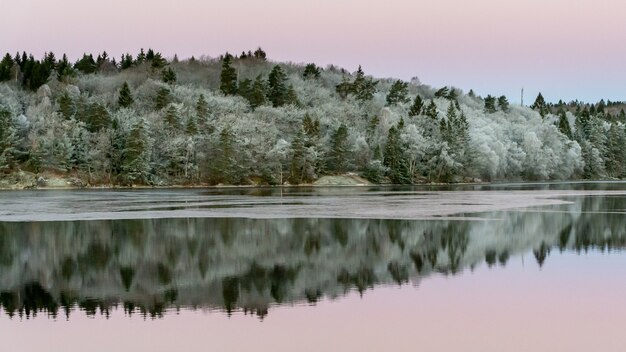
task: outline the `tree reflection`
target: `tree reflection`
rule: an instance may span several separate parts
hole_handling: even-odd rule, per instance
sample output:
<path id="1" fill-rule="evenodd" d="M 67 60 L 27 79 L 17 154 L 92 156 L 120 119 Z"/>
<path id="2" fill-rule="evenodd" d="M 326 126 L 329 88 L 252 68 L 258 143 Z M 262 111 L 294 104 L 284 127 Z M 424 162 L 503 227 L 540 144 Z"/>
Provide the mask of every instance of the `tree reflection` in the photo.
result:
<path id="1" fill-rule="evenodd" d="M 603 210 L 626 208 L 623 198 L 586 197 L 570 205 L 553 208 L 557 212 L 500 212 L 484 216 L 500 219 L 496 221 L 428 221 L 345 219 L 169 219 L 25 223 L 0 223 L 0 306 L 7 316 L 31 318 L 42 312 L 55 319 L 60 309 L 67 318 L 77 309 L 89 316 L 107 316 L 119 306 L 129 316 L 137 313 L 146 318 L 161 318 L 173 307 L 220 309 L 230 315 L 237 311 L 262 317 L 266 316 L 272 305 L 305 302 L 315 304 L 325 297 L 335 297 L 354 291 L 363 294 L 377 285 L 400 285 L 421 280 L 433 274 L 454 275 L 478 265 L 505 266 L 510 258 L 532 252 L 539 266 L 544 267 L 552 250 L 581 252 L 590 250 L 611 251 L 626 248 L 625 214 Z"/>

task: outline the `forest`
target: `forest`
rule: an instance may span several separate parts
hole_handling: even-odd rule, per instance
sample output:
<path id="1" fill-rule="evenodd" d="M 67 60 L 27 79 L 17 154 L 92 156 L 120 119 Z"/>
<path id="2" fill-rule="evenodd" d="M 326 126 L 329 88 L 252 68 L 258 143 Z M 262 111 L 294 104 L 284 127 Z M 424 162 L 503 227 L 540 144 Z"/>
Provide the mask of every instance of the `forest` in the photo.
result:
<path id="1" fill-rule="evenodd" d="M 358 175 L 376 184 L 438 183 L 516 180 L 619 179 L 626 177 L 625 116 L 623 102 L 548 102 L 540 93 L 530 107 L 509 103 L 506 96 L 482 96 L 453 87 L 429 87 L 415 78 L 408 82 L 396 79 L 371 77 L 360 67 L 354 72 L 334 66 L 320 67 L 315 64 L 280 63 L 269 60 L 262 48 L 235 55 L 226 53 L 218 57 L 167 58 L 152 49 L 114 59 L 104 52 L 97 55 L 87 54 L 75 62 L 48 52 L 40 60 L 26 53 L 6 54 L 0 62 L 0 179 L 20 181 L 18 175 L 70 177 L 82 186 L 255 185 L 285 185 L 310 184 L 327 175 Z"/>

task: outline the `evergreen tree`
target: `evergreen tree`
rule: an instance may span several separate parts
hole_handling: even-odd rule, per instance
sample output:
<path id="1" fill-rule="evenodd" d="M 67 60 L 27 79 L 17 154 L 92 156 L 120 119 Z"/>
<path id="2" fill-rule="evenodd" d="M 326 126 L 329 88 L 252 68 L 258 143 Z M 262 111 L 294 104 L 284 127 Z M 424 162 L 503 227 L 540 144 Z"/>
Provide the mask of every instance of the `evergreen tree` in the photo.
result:
<path id="1" fill-rule="evenodd" d="M 391 127 L 388 132 L 387 141 L 385 145 L 383 157 L 384 158 L 383 163 L 388 169 L 387 175 L 393 184 L 410 184 L 412 181 L 409 173 L 408 164 L 404 155 L 404 148 L 400 136 L 400 130 L 393 127 Z"/>
<path id="2" fill-rule="evenodd" d="M 348 147 L 348 130 L 346 125 L 342 124 L 331 136 L 331 142 L 326 165 L 328 170 L 337 173 L 344 173 L 348 168 L 348 156 L 349 152 Z"/>
<path id="3" fill-rule="evenodd" d="M 396 80 L 392 85 L 388 94 L 386 98 L 386 102 L 388 106 L 393 106 L 399 104 L 403 104 L 409 102 L 408 93 L 408 83 L 400 80 Z"/>
<path id="4" fill-rule="evenodd" d="M 418 95 L 417 95 L 414 100 L 412 105 L 409 111 L 409 115 L 410 117 L 414 117 L 419 116 L 422 112 L 423 107 L 424 109 L 424 104 L 422 98 Z"/>
<path id="5" fill-rule="evenodd" d="M 162 80 L 164 83 L 171 84 L 176 84 L 177 78 L 177 76 L 174 70 L 170 67 L 168 67 L 162 71 Z"/>
<path id="6" fill-rule="evenodd" d="M 165 87 L 161 87 L 157 92 L 157 94 L 155 98 L 155 108 L 156 110 L 160 110 L 167 106 L 170 102 L 171 98 L 169 89 Z"/>
<path id="7" fill-rule="evenodd" d="M 572 134 L 570 125 L 565 112 L 561 111 L 559 115 L 559 121 L 558 125 L 559 131 L 569 138 L 567 139 L 572 139 Z"/>
<path id="8" fill-rule="evenodd" d="M 127 82 L 124 82 L 123 86 L 122 87 L 119 92 L 118 103 L 119 107 L 122 108 L 127 108 L 131 106 L 134 102 L 130 88 Z"/>
<path id="9" fill-rule="evenodd" d="M 287 103 L 287 99 L 288 89 L 286 85 L 287 78 L 286 75 L 280 67 L 279 65 L 275 65 L 269 75 L 268 80 L 268 98 L 274 107 L 279 107 Z"/>
<path id="10" fill-rule="evenodd" d="M 198 99 L 197 103 L 196 104 L 196 113 L 197 117 L 201 120 L 206 120 L 208 117 L 208 104 L 205 99 L 204 94 L 201 94 Z"/>
<path id="11" fill-rule="evenodd" d="M 341 99 L 346 99 L 350 93 L 351 89 L 351 84 L 348 79 L 344 76 L 341 83 L 339 83 L 336 87 L 336 91 L 339 95 Z"/>
<path id="12" fill-rule="evenodd" d="M 449 87 L 443 87 L 435 92 L 435 97 L 438 98 L 443 98 L 447 97 L 450 92 L 448 88 Z"/>
<path id="13" fill-rule="evenodd" d="M 366 78 L 362 69 L 360 65 L 357 71 L 356 76 L 350 87 L 350 93 L 355 95 L 356 99 L 362 101 L 362 102 L 369 101 L 373 98 L 373 96 L 376 91 L 376 85 L 380 82 L 375 81 L 371 78 Z"/>
<path id="14" fill-rule="evenodd" d="M 495 113 L 496 111 L 496 101 L 495 97 L 491 96 L 492 95 L 487 95 L 484 100 L 484 108 L 485 112 L 490 113 Z"/>
<path id="15" fill-rule="evenodd" d="M 497 101 L 499 109 L 504 112 L 509 112 L 509 103 L 506 97 L 506 96 L 503 95 L 499 97 Z"/>
<path id="16" fill-rule="evenodd" d="M 549 111 L 549 110 L 544 98 L 541 93 L 539 93 L 535 101 L 531 107 L 533 109 L 538 111 L 542 117 L 546 117 L 545 116 Z"/>
<path id="17" fill-rule="evenodd" d="M 185 132 L 189 135 L 196 135 L 198 132 L 198 127 L 196 119 L 196 117 L 192 115 L 191 114 L 188 118 L 185 128 Z"/>
<path id="18" fill-rule="evenodd" d="M 132 55 L 128 54 L 123 55 L 121 59 L 120 60 L 120 68 L 123 70 L 127 69 L 132 67 L 133 63 L 133 59 Z"/>
<path id="19" fill-rule="evenodd" d="M 86 55 L 88 54 L 84 54 L 82 58 L 80 60 L 75 63 L 74 68 L 80 71 L 85 74 L 90 74 L 95 72 L 97 67 L 96 63 L 92 55 L 93 54 Z"/>
<path id="20" fill-rule="evenodd" d="M 438 114 L 437 107 L 433 99 L 432 101 L 432 98 L 424 113 L 427 116 L 434 120 L 436 120 L 438 116 Z"/>
<path id="21" fill-rule="evenodd" d="M 7 81 L 11 79 L 11 69 L 12 69 L 15 62 L 14 61 L 10 54 L 6 53 L 6 54 L 0 62 L 0 82 L 5 81 Z"/>
<path id="22" fill-rule="evenodd" d="M 251 108 L 254 109 L 265 104 L 266 104 L 267 100 L 266 95 L 267 97 L 267 90 L 266 83 L 262 76 L 263 75 L 258 75 L 252 85 L 249 101 Z"/>
<path id="23" fill-rule="evenodd" d="M 259 48 L 257 48 L 253 54 L 255 59 L 257 59 L 262 61 L 266 61 L 267 57 L 266 53 L 265 52 L 260 46 Z"/>
<path id="24" fill-rule="evenodd" d="M 305 66 L 303 77 L 305 79 L 316 79 L 320 78 L 321 72 L 320 68 L 318 67 L 313 63 L 310 63 Z"/>
<path id="25" fill-rule="evenodd" d="M 59 97 L 59 102 L 58 100 L 59 108 L 59 112 L 67 119 L 69 119 L 74 115 L 75 111 L 75 106 L 73 101 L 67 91 L 64 94 Z"/>
<path id="26" fill-rule="evenodd" d="M 63 56 L 61 60 L 57 65 L 57 76 L 59 80 L 63 81 L 65 78 L 70 77 L 74 75 L 74 71 L 71 64 L 70 64 L 66 54 L 63 54 Z"/>
<path id="27" fill-rule="evenodd" d="M 320 129 L 319 120 L 313 120 L 308 113 L 304 115 L 303 122 L 303 131 L 305 132 L 306 136 L 309 141 L 317 139 L 319 137 Z"/>
<path id="28" fill-rule="evenodd" d="M 157 52 L 155 52 L 151 60 L 149 60 L 151 63 L 151 68 L 156 70 L 161 69 L 167 65 L 167 61 L 166 59 L 162 57 L 161 53 Z"/>
<path id="29" fill-rule="evenodd" d="M 146 55 L 143 48 L 141 48 L 140 51 L 141 52 L 137 55 L 135 63 L 137 64 L 135 65 L 139 65 L 146 61 Z"/>
<path id="30" fill-rule="evenodd" d="M 89 132 L 97 132 L 104 128 L 107 128 L 111 126 L 111 118 L 109 113 L 105 106 L 99 103 L 93 103 L 89 105 L 85 122 L 86 123 L 86 127 Z"/>
<path id="31" fill-rule="evenodd" d="M 457 102 L 458 103 L 456 100 L 457 100 L 458 95 L 457 91 L 453 88 L 452 87 L 446 97 L 448 100 Z"/>
<path id="32" fill-rule="evenodd" d="M 286 104 L 298 107 L 299 105 L 300 107 L 300 102 L 294 87 L 293 85 L 289 85 L 285 98 Z"/>
<path id="33" fill-rule="evenodd" d="M 172 104 L 170 104 L 165 112 L 164 119 L 166 123 L 166 124 L 169 128 L 174 130 L 179 129 L 180 125 L 177 108 Z"/>
<path id="34" fill-rule="evenodd" d="M 220 77 L 220 90 L 223 94 L 228 95 L 233 95 L 237 94 L 237 74 L 235 69 L 232 65 L 233 56 L 226 52 L 222 61 L 222 69 Z"/>
<path id="35" fill-rule="evenodd" d="M 145 126 L 145 121 L 141 121 L 134 125 L 127 138 L 123 152 L 122 159 L 121 173 L 124 180 L 127 184 L 142 183 L 146 183 L 149 172 L 149 163 L 146 127 Z"/>
<path id="36" fill-rule="evenodd" d="M 294 138 L 291 144 L 291 162 L 289 182 L 292 184 L 299 184 L 305 181 L 306 170 L 305 141 L 304 134 L 302 129 L 300 129 Z"/>

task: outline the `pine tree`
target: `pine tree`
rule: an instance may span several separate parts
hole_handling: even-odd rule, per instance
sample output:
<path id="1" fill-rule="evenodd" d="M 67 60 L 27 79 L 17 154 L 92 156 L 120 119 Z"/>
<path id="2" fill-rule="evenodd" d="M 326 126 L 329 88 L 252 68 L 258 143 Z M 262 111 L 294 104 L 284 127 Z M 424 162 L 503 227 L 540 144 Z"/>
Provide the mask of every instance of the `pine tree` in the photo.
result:
<path id="1" fill-rule="evenodd" d="M 542 117 L 545 117 L 549 110 L 544 98 L 541 93 L 539 93 L 535 101 L 531 107 L 533 109 L 538 111 Z"/>
<path id="2" fill-rule="evenodd" d="M 349 152 L 348 147 L 348 130 L 346 125 L 342 124 L 331 136 L 330 151 L 329 150 L 326 166 L 328 170 L 337 173 L 342 173 L 348 170 L 348 156 Z"/>
<path id="3" fill-rule="evenodd" d="M 92 54 L 86 55 L 88 54 L 84 54 L 82 58 L 78 61 L 75 63 L 74 68 L 80 71 L 85 74 L 90 74 L 95 72 L 97 67 L 96 64 L 95 60 L 93 58 Z"/>
<path id="4" fill-rule="evenodd" d="M 359 66 L 357 71 L 356 76 L 350 87 L 350 93 L 355 95 L 356 99 L 362 101 L 362 102 L 369 101 L 373 98 L 373 96 L 376 91 L 376 85 L 380 82 L 374 81 L 371 77 L 366 78 L 361 66 Z"/>
<path id="5" fill-rule="evenodd" d="M 419 116 L 422 112 L 424 105 L 422 98 L 418 95 L 417 95 L 414 100 L 412 105 L 409 111 L 409 115 L 410 117 L 414 117 Z"/>
<path id="6" fill-rule="evenodd" d="M 97 132 L 104 128 L 107 128 L 111 126 L 111 118 L 109 113 L 105 106 L 99 103 L 93 103 L 89 105 L 85 122 L 87 130 L 91 132 Z"/>
<path id="7" fill-rule="evenodd" d="M 156 110 L 160 110 L 167 106 L 170 102 L 171 98 L 169 89 L 165 87 L 161 87 L 157 92 L 157 94 L 155 98 L 155 108 Z"/>
<path id="8" fill-rule="evenodd" d="M 261 47 L 258 47 L 253 54 L 255 59 L 261 60 L 262 61 L 266 61 L 267 57 L 266 53 L 265 52 Z"/>
<path id="9" fill-rule="evenodd" d="M 123 55 L 121 59 L 120 60 L 120 68 L 123 70 L 127 69 L 132 67 L 133 63 L 133 59 L 132 55 L 128 54 Z"/>
<path id="10" fill-rule="evenodd" d="M 388 94 L 386 98 L 386 102 L 388 106 L 393 106 L 399 104 L 404 104 L 409 102 L 408 93 L 408 83 L 400 80 L 396 80 L 392 85 Z"/>
<path id="11" fill-rule="evenodd" d="M 208 104 L 205 99 L 204 94 L 201 94 L 198 99 L 196 105 L 196 114 L 198 118 L 202 121 L 206 120 L 208 117 Z"/>
<path id="12" fill-rule="evenodd" d="M 305 66 L 303 77 L 305 79 L 319 79 L 321 74 L 321 70 L 314 63 L 310 63 Z"/>
<path id="13" fill-rule="evenodd" d="M 222 61 L 222 69 L 220 77 L 220 90 L 223 94 L 228 95 L 233 95 L 237 94 L 237 74 L 235 69 L 232 65 L 233 56 L 226 52 Z"/>
<path id="14" fill-rule="evenodd" d="M 287 78 L 286 75 L 280 67 L 279 65 L 275 65 L 269 75 L 268 80 L 268 98 L 272 103 L 273 107 L 279 107 L 287 103 L 287 99 L 288 89 L 286 85 Z"/>
<path id="15" fill-rule="evenodd" d="M 497 101 L 499 109 L 504 112 L 509 112 L 509 103 L 506 97 L 506 96 L 503 95 L 499 97 Z"/>
<path id="16" fill-rule="evenodd" d="M 431 99 L 431 100 L 424 113 L 424 114 L 434 120 L 436 120 L 438 116 L 437 106 L 436 105 L 434 101 L 434 100 Z"/>
<path id="17" fill-rule="evenodd" d="M 299 129 L 291 144 L 291 162 L 289 182 L 292 184 L 299 184 L 304 181 L 306 172 L 305 141 L 303 130 Z"/>
<path id="18" fill-rule="evenodd" d="M 435 97 L 438 98 L 446 98 L 450 92 L 448 87 L 442 87 L 442 88 L 436 91 L 435 93 Z"/>
<path id="19" fill-rule="evenodd" d="M 452 87 L 446 97 L 446 99 L 451 100 L 449 101 L 454 101 L 458 103 L 457 100 L 458 95 L 457 91 L 453 88 Z"/>
<path id="20" fill-rule="evenodd" d="M 127 82 L 124 82 L 123 86 L 122 87 L 119 92 L 118 103 L 119 107 L 122 108 L 127 108 L 131 106 L 134 102 L 130 88 Z"/>
<path id="21" fill-rule="evenodd" d="M 10 54 L 6 53 L 6 54 L 0 63 L 0 82 L 5 81 L 7 81 L 11 79 L 11 69 L 12 69 L 15 62 L 14 61 Z"/>
<path id="22" fill-rule="evenodd" d="M 121 174 L 125 182 L 129 184 L 140 183 L 146 183 L 149 172 L 149 162 L 147 152 L 147 136 L 145 124 L 145 121 L 141 121 L 135 124 L 130 132 L 125 144 L 122 157 Z"/>
<path id="23" fill-rule="evenodd" d="M 286 104 L 291 105 L 296 107 L 300 106 L 300 102 L 294 87 L 293 85 L 289 85 L 285 98 Z"/>
<path id="24" fill-rule="evenodd" d="M 400 136 L 400 130 L 393 127 L 391 127 L 388 132 L 387 141 L 385 145 L 383 157 L 383 163 L 388 169 L 387 175 L 393 184 L 410 184 L 412 181 L 409 173 L 408 164 L 404 155 L 404 148 Z"/>
<path id="25" fill-rule="evenodd" d="M 484 108 L 485 112 L 490 113 L 495 113 L 496 111 L 496 98 L 490 95 L 487 95 L 484 100 Z"/>
<path id="26" fill-rule="evenodd" d="M 59 108 L 59 112 L 67 119 L 69 119 L 74 115 L 75 111 L 75 106 L 73 101 L 67 91 L 64 94 L 59 97 L 59 102 L 58 100 Z"/>
<path id="27" fill-rule="evenodd" d="M 167 61 L 166 59 L 162 57 L 161 53 L 157 52 L 155 52 L 151 60 L 149 60 L 151 63 L 151 68 L 156 70 L 161 69 L 167 65 Z"/>
<path id="28" fill-rule="evenodd" d="M 266 84 L 262 76 L 263 75 L 258 75 L 252 85 L 249 101 L 251 108 L 254 109 L 267 103 L 267 98 L 266 100 L 267 93 L 267 89 Z"/>
<path id="29" fill-rule="evenodd" d="M 567 138 L 571 140 L 572 138 L 572 134 L 570 125 L 566 115 L 565 111 L 561 111 L 559 115 L 559 120 L 558 127 L 560 132 L 564 134 Z"/>
<path id="30" fill-rule="evenodd" d="M 169 128 L 174 130 L 179 129 L 180 125 L 177 108 L 172 104 L 170 104 L 165 112 L 164 119 L 166 123 L 166 124 Z"/>
<path id="31" fill-rule="evenodd" d="M 165 83 L 173 85 L 176 84 L 177 78 L 177 76 L 174 70 L 170 67 L 168 67 L 162 71 L 162 81 Z"/>

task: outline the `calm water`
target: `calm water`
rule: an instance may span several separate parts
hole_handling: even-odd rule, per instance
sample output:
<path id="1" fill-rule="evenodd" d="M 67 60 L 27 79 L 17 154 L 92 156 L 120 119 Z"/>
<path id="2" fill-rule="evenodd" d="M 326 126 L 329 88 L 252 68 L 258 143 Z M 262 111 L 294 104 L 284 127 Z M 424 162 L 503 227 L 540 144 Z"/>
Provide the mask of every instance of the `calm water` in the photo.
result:
<path id="1" fill-rule="evenodd" d="M 178 190 L 31 192 L 0 192 L 0 339 L 3 351 L 201 351 L 210 350 L 337 351 L 626 351 L 626 183 L 555 183 L 433 188 L 313 189 Z"/>

